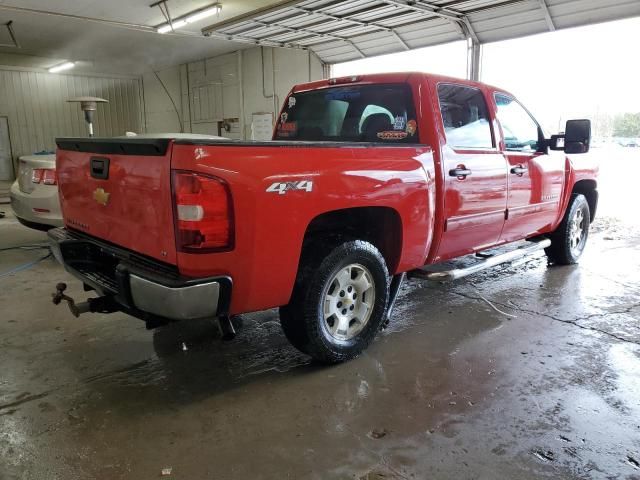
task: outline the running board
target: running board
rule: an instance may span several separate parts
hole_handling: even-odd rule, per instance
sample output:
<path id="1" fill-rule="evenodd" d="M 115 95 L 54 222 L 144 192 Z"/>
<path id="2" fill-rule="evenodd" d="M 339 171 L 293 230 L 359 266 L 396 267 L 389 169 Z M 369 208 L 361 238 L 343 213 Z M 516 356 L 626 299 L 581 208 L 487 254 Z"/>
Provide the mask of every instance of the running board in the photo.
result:
<path id="1" fill-rule="evenodd" d="M 504 263 L 513 261 L 549 247 L 552 241 L 548 239 L 543 239 L 534 242 L 530 245 L 520 247 L 514 250 L 494 256 L 490 256 L 484 260 L 465 268 L 460 268 L 444 271 L 430 272 L 422 269 L 413 271 L 411 275 L 433 281 L 449 281 L 456 280 L 481 271 Z"/>

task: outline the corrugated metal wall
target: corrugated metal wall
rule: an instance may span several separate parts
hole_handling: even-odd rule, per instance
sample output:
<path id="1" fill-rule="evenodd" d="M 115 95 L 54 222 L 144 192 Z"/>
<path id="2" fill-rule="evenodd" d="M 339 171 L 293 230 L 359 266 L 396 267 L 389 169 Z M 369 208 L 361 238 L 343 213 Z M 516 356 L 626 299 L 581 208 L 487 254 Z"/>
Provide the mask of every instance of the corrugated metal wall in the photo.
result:
<path id="1" fill-rule="evenodd" d="M 105 78 L 83 76 L 61 75 L 28 71 L 0 69 L 0 116 L 8 117 L 12 153 L 15 163 L 17 157 L 45 150 L 55 150 L 54 138 L 61 136 L 87 136 L 87 130 L 83 115 L 78 104 L 66 102 L 69 98 L 88 95 L 106 98 L 111 103 L 99 105 L 94 124 L 96 136 L 108 136 L 123 135 L 127 130 L 141 132 L 143 112 L 141 98 L 140 83 L 139 79 Z"/>

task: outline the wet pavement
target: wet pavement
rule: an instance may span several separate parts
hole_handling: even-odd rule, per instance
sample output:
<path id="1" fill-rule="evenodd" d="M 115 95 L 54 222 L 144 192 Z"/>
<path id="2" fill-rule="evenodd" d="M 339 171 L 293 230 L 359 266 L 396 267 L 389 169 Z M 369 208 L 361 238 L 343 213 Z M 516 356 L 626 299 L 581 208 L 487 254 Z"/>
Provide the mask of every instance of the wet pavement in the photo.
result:
<path id="1" fill-rule="evenodd" d="M 209 322 L 183 323 L 148 332 L 142 323 L 123 314 L 71 316 L 65 307 L 50 307 L 50 295 L 56 282 L 68 281 L 70 296 L 85 298 L 80 285 L 48 257 L 24 271 L 2 277 L 8 269 L 45 257 L 46 250 L 0 250 L 0 479 L 148 479 L 162 477 L 163 468 L 171 479 L 419 479 L 640 478 L 640 224 L 605 216 L 597 221 L 580 266 L 549 267 L 540 255 L 450 284 L 434 284 L 414 279 L 405 284 L 390 326 L 359 359 L 339 366 L 318 367 L 286 343 L 275 310 L 244 316 L 242 333 L 231 343 L 220 343 L 216 326 Z M 0 247 L 42 243 L 45 235 L 24 228 L 10 217 L 0 222 Z"/>

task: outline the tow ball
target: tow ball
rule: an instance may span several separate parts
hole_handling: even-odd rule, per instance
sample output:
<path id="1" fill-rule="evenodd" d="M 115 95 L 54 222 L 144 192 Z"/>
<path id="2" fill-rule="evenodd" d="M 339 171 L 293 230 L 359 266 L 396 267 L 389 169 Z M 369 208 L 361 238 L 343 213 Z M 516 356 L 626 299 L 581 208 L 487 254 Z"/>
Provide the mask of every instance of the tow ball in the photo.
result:
<path id="1" fill-rule="evenodd" d="M 62 282 L 56 285 L 56 292 L 52 294 L 52 301 L 55 305 L 59 305 L 63 301 L 67 302 L 70 311 L 76 318 L 84 313 L 91 312 L 110 313 L 118 310 L 112 298 L 108 296 L 104 296 L 96 298 L 90 298 L 84 302 L 76 303 L 73 298 L 70 297 L 64 293 L 67 288 L 66 284 Z"/>

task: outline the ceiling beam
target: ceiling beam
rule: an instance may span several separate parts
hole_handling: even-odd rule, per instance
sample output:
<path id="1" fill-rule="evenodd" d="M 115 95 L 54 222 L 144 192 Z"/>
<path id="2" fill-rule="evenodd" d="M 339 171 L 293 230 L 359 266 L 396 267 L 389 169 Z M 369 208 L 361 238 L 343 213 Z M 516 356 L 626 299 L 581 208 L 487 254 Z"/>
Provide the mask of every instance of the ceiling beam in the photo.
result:
<path id="1" fill-rule="evenodd" d="M 308 15 L 314 15 L 323 17 L 335 21 L 345 22 L 364 27 L 374 27 L 389 32 L 401 45 L 405 50 L 409 50 L 410 48 L 404 40 L 394 29 L 380 24 L 374 21 L 373 22 L 358 20 L 350 17 L 349 15 L 341 16 L 330 14 L 320 9 L 313 10 L 297 6 L 294 6 L 293 9 L 306 13 Z"/>
<path id="2" fill-rule="evenodd" d="M 463 22 L 463 31 L 465 31 L 466 35 L 466 37 L 471 39 L 474 43 L 480 44 L 481 43 L 475 31 L 475 30 L 467 16 L 464 16 L 462 20 Z"/>
<path id="3" fill-rule="evenodd" d="M 291 20 L 297 20 L 301 17 L 289 17 L 276 22 L 257 20 L 252 20 L 253 23 L 261 26 L 262 27 L 274 27 L 293 32 L 297 32 L 320 36 L 328 36 L 343 40 L 349 38 L 338 34 L 342 30 L 354 28 L 350 26 L 338 26 L 330 31 L 321 32 L 311 29 L 326 25 L 328 23 L 322 21 L 311 24 L 307 24 L 303 27 L 286 25 L 280 21 L 287 22 Z M 367 25 L 376 30 L 383 30 L 387 31 L 391 29 L 385 27 L 374 25 Z M 250 28 L 239 33 L 245 33 L 256 28 Z"/>
<path id="4" fill-rule="evenodd" d="M 468 19 L 465 15 L 457 11 L 446 8 L 440 8 L 436 5 L 421 1 L 416 2 L 409 0 L 380 0 L 390 5 L 394 5 L 417 12 L 426 13 L 448 20 L 465 39 L 470 37 L 474 41 L 478 42 L 478 39 L 472 26 Z"/>
<path id="5" fill-rule="evenodd" d="M 10 38 L 12 42 L 11 44 L 0 44 L 0 47 L 2 47 L 21 48 L 14 31 L 12 26 L 13 22 L 14 21 L 10 21 L 4 24 L 6 28 Z"/>
<path id="6" fill-rule="evenodd" d="M 388 32 L 400 45 L 405 51 L 411 48 L 395 29 L 378 23 L 380 19 L 373 21 L 361 20 L 353 17 L 364 12 L 358 12 L 345 15 L 336 15 L 323 10 L 341 4 L 339 0 L 316 10 L 300 6 L 301 0 L 291 0 L 205 27 L 202 31 L 205 35 L 218 36 L 225 36 L 230 40 L 237 35 L 244 37 L 243 40 L 253 37 L 260 41 L 265 41 L 270 37 L 276 37 L 285 33 L 301 33 L 304 37 L 286 41 L 282 43 L 295 44 L 315 37 L 321 44 L 325 41 L 340 41 L 348 44 L 357 52 L 360 57 L 365 58 L 365 54 L 353 41 L 354 36 L 347 36 L 339 33 L 350 27 L 338 25 L 333 29 L 327 32 L 319 32 L 313 29 L 330 22 L 319 22 L 302 26 L 290 26 L 288 22 L 299 20 L 297 16 L 289 16 L 272 21 L 268 19 L 258 20 L 272 13 L 277 13 L 287 9 L 291 9 L 311 17 L 316 16 L 332 21 L 348 23 L 370 28 L 373 30 L 356 36 L 366 35 L 378 31 Z M 449 21 L 463 39 L 471 39 L 475 44 L 480 42 L 470 21 L 465 14 L 451 8 L 439 6 L 423 0 L 379 0 L 380 4 L 396 7 L 397 15 L 389 15 L 384 19 L 390 19 L 403 14 L 412 12 L 423 14 L 424 18 L 408 24 L 439 18 Z M 251 32 L 263 28 L 276 28 L 283 32 L 265 35 L 263 39 L 254 36 Z M 236 30 L 225 34 L 224 29 L 233 30 L 235 26 Z"/>
<path id="7" fill-rule="evenodd" d="M 275 22 L 265 22 L 254 19 L 250 21 L 265 28 L 270 28 L 274 27 L 291 33 L 301 33 L 330 40 L 336 40 L 345 42 L 351 46 L 358 54 L 361 58 L 365 58 L 366 56 L 355 44 L 355 43 L 348 38 L 343 36 L 330 33 L 317 32 L 306 28 L 295 27 L 291 27 Z M 245 37 L 248 30 L 246 30 L 241 32 Z M 272 36 L 276 36 L 279 34 L 274 34 Z"/>
<path id="8" fill-rule="evenodd" d="M 539 0 L 540 8 L 541 8 L 545 18 L 545 20 L 547 24 L 550 31 L 555 31 L 556 29 L 555 25 L 551 16 L 550 11 L 547 4 L 545 0 Z"/>
<path id="9" fill-rule="evenodd" d="M 364 27 L 372 27 L 378 30 L 388 32 L 401 46 L 404 50 L 410 50 L 410 46 L 406 42 L 394 28 L 382 25 L 374 21 L 366 21 L 354 19 L 349 15 L 341 16 L 328 13 L 322 10 L 322 8 L 314 10 L 298 6 L 293 6 L 292 9 L 302 12 L 309 16 L 319 16 L 327 19 L 331 21 L 351 23 L 352 25 L 356 25 Z M 327 33 L 334 34 L 345 29 L 345 27 L 339 27 Z M 322 23 L 312 25 L 315 27 L 322 25 Z M 287 17 L 285 21 L 290 20 Z"/>
<path id="10" fill-rule="evenodd" d="M 44 15 L 45 16 L 58 17 L 75 20 L 85 21 L 104 24 L 116 27 L 121 27 L 136 30 L 156 33 L 155 27 L 145 25 L 99 18 L 58 12 L 32 8 L 20 7 L 10 5 L 0 4 L 0 10 L 5 10 L 23 13 Z"/>
<path id="11" fill-rule="evenodd" d="M 408 0 L 381 0 L 382 2 L 390 5 L 394 5 L 418 12 L 429 13 L 435 16 L 456 22 L 458 22 L 460 18 L 460 14 L 443 9 L 441 9 L 431 4 L 424 2 Z"/>
<path id="12" fill-rule="evenodd" d="M 463 38 L 466 38 L 465 32 L 460 26 L 460 18 L 462 15 L 449 9 L 442 9 L 434 5 L 423 2 L 417 2 L 413 0 L 380 0 L 383 4 L 392 5 L 410 11 L 425 13 L 429 13 L 433 16 L 447 19 L 455 25 Z M 265 15 L 279 11 L 286 8 L 297 7 L 303 0 L 288 0 L 273 6 L 268 7 L 252 12 L 231 18 L 231 19 L 208 26 L 201 30 L 204 34 L 230 27 L 246 21 L 253 21 L 256 17 Z"/>
<path id="13" fill-rule="evenodd" d="M 405 50 L 409 51 L 410 49 L 410 47 L 406 42 L 395 30 L 391 30 L 391 33 L 394 38 L 398 41 Z"/>
<path id="14" fill-rule="evenodd" d="M 464 11 L 465 15 L 468 15 L 476 13 L 484 12 L 514 5 L 525 3 L 530 3 L 532 0 L 506 0 L 499 3 L 486 5 L 486 6 L 479 7 Z"/>
<path id="15" fill-rule="evenodd" d="M 287 0 L 274 5 L 251 11 L 211 25 L 203 28 L 202 33 L 206 35 L 210 32 L 230 27 L 244 22 L 251 21 L 255 18 L 287 8 L 294 6 L 303 0 Z"/>

